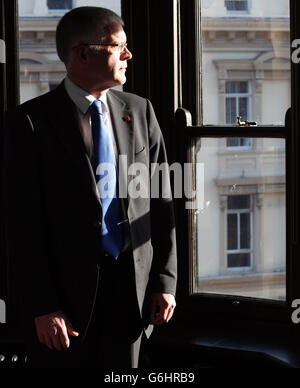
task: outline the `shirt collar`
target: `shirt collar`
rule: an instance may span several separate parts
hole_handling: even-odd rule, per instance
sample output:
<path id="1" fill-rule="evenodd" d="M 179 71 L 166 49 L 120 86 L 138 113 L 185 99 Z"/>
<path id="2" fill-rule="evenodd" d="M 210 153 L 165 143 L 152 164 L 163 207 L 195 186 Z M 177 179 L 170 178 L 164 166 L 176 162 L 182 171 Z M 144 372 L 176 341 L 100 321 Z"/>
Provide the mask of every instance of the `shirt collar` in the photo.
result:
<path id="1" fill-rule="evenodd" d="M 95 98 L 95 97 L 91 95 L 86 91 L 81 88 L 72 81 L 70 79 L 67 75 L 64 81 L 64 84 L 65 88 L 69 96 L 74 103 L 77 107 L 84 115 L 86 114 L 88 110 L 90 105 L 94 102 Z M 100 99 L 104 104 L 104 113 L 108 112 L 107 101 L 107 94 L 105 93 Z"/>

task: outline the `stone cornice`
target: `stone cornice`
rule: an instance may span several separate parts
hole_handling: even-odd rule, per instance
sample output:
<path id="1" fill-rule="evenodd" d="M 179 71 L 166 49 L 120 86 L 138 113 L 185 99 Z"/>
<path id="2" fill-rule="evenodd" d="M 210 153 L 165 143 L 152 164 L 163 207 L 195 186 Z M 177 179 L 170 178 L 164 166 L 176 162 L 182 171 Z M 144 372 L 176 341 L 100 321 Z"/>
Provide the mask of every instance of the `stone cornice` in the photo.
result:
<path id="1" fill-rule="evenodd" d="M 268 31 L 289 32 L 290 27 L 290 23 L 288 18 L 278 18 L 280 19 L 272 18 L 248 18 L 203 18 L 203 31 Z"/>
<path id="2" fill-rule="evenodd" d="M 288 18 L 279 19 L 273 18 L 268 19 L 264 18 L 258 19 L 260 18 L 202 18 L 202 30 L 205 31 L 268 31 L 289 32 L 290 26 Z M 43 18 L 19 18 L 19 31 L 55 31 L 59 18 L 55 17 L 47 17 Z"/>
<path id="3" fill-rule="evenodd" d="M 52 63 L 42 64 L 21 64 L 20 67 L 20 72 L 23 73 L 33 73 L 46 72 L 44 71 L 50 72 L 65 71 L 65 67 L 63 63 L 59 62 L 50 62 Z"/>
<path id="4" fill-rule="evenodd" d="M 216 185 L 220 187 L 223 186 L 230 186 L 234 185 L 238 186 L 253 185 L 258 185 L 265 184 L 263 185 L 285 184 L 286 180 L 285 176 L 261 176 L 257 177 L 250 177 L 240 178 L 242 177 L 219 178 L 215 179 L 215 181 Z"/>
<path id="5" fill-rule="evenodd" d="M 33 18 L 31 19 L 19 19 L 19 30 L 21 33 L 27 31 L 35 31 L 33 32 L 40 31 L 51 31 L 55 32 L 57 24 L 59 20 L 59 18 Z"/>

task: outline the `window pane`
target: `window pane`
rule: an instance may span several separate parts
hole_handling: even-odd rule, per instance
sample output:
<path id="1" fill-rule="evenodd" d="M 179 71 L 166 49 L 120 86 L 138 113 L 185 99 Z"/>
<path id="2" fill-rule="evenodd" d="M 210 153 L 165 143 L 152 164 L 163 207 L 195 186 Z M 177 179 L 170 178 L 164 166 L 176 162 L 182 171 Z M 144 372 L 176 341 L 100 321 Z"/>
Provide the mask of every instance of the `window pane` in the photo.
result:
<path id="1" fill-rule="evenodd" d="M 201 39 L 202 55 L 202 92 L 203 98 L 201 102 L 202 112 L 200 125 L 214 125 L 235 124 L 237 113 L 251 121 L 255 121 L 260 125 L 283 125 L 286 111 L 291 106 L 290 95 L 290 33 L 289 0 L 273 0 L 268 2 L 259 0 L 243 1 L 201 0 L 201 25 L 202 35 Z M 239 102 L 238 107 L 239 112 L 235 112 L 233 100 L 228 100 L 232 93 L 237 94 L 248 94 L 248 102 L 245 97 Z"/>
<path id="2" fill-rule="evenodd" d="M 229 213 L 227 222 L 228 232 L 228 249 L 237 249 L 238 247 L 238 239 L 237 241 L 238 234 L 238 230 L 237 215 L 235 214 L 230 214 Z"/>
<path id="3" fill-rule="evenodd" d="M 240 248 L 243 249 L 249 249 L 251 248 L 250 244 L 251 230 L 250 217 L 250 213 L 242 213 L 244 214 L 240 214 Z"/>
<path id="4" fill-rule="evenodd" d="M 248 147 L 248 148 L 252 146 L 252 142 L 250 138 L 243 138 L 241 139 L 240 140 L 240 146 L 243 147 Z"/>
<path id="5" fill-rule="evenodd" d="M 73 0 L 47 0 L 47 3 L 48 9 L 59 10 L 67 9 L 71 9 L 72 7 Z"/>
<path id="6" fill-rule="evenodd" d="M 226 84 L 226 93 L 229 94 L 235 94 L 244 93 L 248 93 L 248 82 L 229 81 L 227 81 Z"/>
<path id="7" fill-rule="evenodd" d="M 238 101 L 239 101 L 239 110 L 238 115 L 241 116 L 242 120 L 247 120 L 249 119 L 248 110 L 248 98 L 244 98 L 240 97 Z"/>
<path id="8" fill-rule="evenodd" d="M 45 93 L 61 83 L 66 74 L 65 67 L 56 54 L 55 33 L 56 27 L 61 17 L 65 11 L 73 7 L 73 5 L 80 6 L 97 6 L 109 8 L 121 16 L 121 0 L 82 0 L 78 1 L 66 0 L 49 0 L 45 1 L 37 0 L 18 0 L 19 12 L 19 40 L 20 74 L 20 101 L 21 103 Z"/>
<path id="9" fill-rule="evenodd" d="M 249 253 L 246 253 L 242 254 L 229 254 L 228 257 L 228 266 L 229 268 L 244 267 L 249 267 L 250 265 L 250 255 Z"/>
<path id="10" fill-rule="evenodd" d="M 247 11 L 248 9 L 248 0 L 225 0 L 225 5 L 228 11 Z"/>
<path id="11" fill-rule="evenodd" d="M 245 195 L 239 196 L 241 195 L 237 195 L 233 196 L 229 196 L 228 199 L 228 209 L 250 209 L 250 197 L 249 195 Z"/>
<path id="12" fill-rule="evenodd" d="M 195 147 L 195 160 L 198 172 L 202 168 L 203 176 L 197 175 L 196 186 L 198 197 L 202 200 L 197 202 L 197 208 L 194 212 L 195 234 L 192 239 L 194 243 L 195 270 L 194 275 L 195 293 L 213 293 L 279 300 L 285 300 L 286 294 L 285 286 L 286 272 L 285 179 L 285 139 L 251 138 L 252 148 L 245 152 L 239 149 L 227 149 L 227 138 L 200 138 Z"/>
<path id="13" fill-rule="evenodd" d="M 236 147 L 240 146 L 240 139 L 238 138 L 228 138 L 227 141 L 227 147 Z"/>
<path id="14" fill-rule="evenodd" d="M 236 108 L 236 98 L 226 98 L 226 124 L 235 124 L 236 122 L 237 113 Z"/>
<path id="15" fill-rule="evenodd" d="M 232 82 L 228 81 L 227 83 L 226 81 L 226 93 L 228 94 L 233 93 L 237 93 L 237 84 L 236 82 Z"/>
<path id="16" fill-rule="evenodd" d="M 227 147 L 235 147 L 246 148 L 248 149 L 252 147 L 252 142 L 250 138 L 228 138 L 226 143 L 227 145 Z"/>
<path id="17" fill-rule="evenodd" d="M 241 93 L 248 93 L 248 82 L 237 82 L 238 87 L 238 91 L 236 92 Z"/>

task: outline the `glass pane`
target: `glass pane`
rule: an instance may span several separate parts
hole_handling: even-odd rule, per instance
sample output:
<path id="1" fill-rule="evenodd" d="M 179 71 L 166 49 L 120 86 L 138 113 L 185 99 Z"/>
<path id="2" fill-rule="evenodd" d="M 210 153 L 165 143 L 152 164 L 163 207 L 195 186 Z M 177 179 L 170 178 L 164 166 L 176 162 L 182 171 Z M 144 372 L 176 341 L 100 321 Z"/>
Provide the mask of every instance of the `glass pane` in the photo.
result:
<path id="1" fill-rule="evenodd" d="M 272 138 L 251 138 L 252 148 L 246 152 L 241 149 L 228 149 L 226 138 L 202 138 L 196 141 L 195 155 L 196 170 L 204 172 L 196 176 L 196 189 L 199 200 L 194 215 L 194 231 L 193 241 L 196 241 L 194 248 L 195 265 L 194 280 L 194 293 L 213 293 L 279 300 L 286 300 L 286 234 L 285 215 L 286 211 L 285 180 L 285 140 Z"/>
<path id="2" fill-rule="evenodd" d="M 268 0 L 235 1 L 213 0 L 201 0 L 201 22 L 202 36 L 201 40 L 202 52 L 202 90 L 203 100 L 201 101 L 203 108 L 200 125 L 213 125 L 236 124 L 236 118 L 238 114 L 261 125 L 283 125 L 286 111 L 291 106 L 290 93 L 290 35 L 289 0 Z M 239 98 L 243 97 L 238 105 L 239 112 L 234 112 L 233 94 L 240 94 Z"/>
<path id="3" fill-rule="evenodd" d="M 249 195 L 245 195 L 239 196 L 241 195 L 237 195 L 233 196 L 229 196 L 228 199 L 228 208 L 229 210 L 236 209 L 250 209 L 250 197 Z"/>
<path id="4" fill-rule="evenodd" d="M 225 0 L 225 5 L 228 11 L 247 11 L 248 9 L 248 0 Z"/>
<path id="5" fill-rule="evenodd" d="M 242 120 L 247 120 L 249 119 L 248 112 L 248 98 L 241 98 L 240 96 L 239 101 L 239 114 L 237 115 L 241 116 Z"/>
<path id="6" fill-rule="evenodd" d="M 243 249 L 250 249 L 251 226 L 250 221 L 250 213 L 243 213 L 245 214 L 240 214 L 240 248 Z"/>
<path id="7" fill-rule="evenodd" d="M 229 214 L 227 219 L 228 231 L 228 240 L 227 245 L 228 243 L 228 249 L 237 249 L 238 247 L 238 238 L 237 240 L 238 234 L 238 230 L 237 215 L 235 214 Z"/>
<path id="8" fill-rule="evenodd" d="M 250 138 L 243 138 L 241 139 L 240 140 L 240 145 L 243 147 L 252 147 L 252 142 Z"/>
<path id="9" fill-rule="evenodd" d="M 235 94 L 244 93 L 248 93 L 248 82 L 229 81 L 227 81 L 226 84 L 226 93 L 229 94 Z"/>
<path id="10" fill-rule="evenodd" d="M 250 255 L 249 253 L 245 253 L 243 254 L 229 254 L 228 257 L 228 268 L 245 267 L 249 267 L 250 265 Z"/>
<path id="11" fill-rule="evenodd" d="M 236 108 L 236 98 L 226 98 L 226 123 L 229 124 L 235 124 L 236 122 L 237 113 Z"/>
<path id="12" fill-rule="evenodd" d="M 62 10 L 66 9 L 67 10 L 72 8 L 72 6 L 73 0 L 47 0 L 47 5 L 49 10 Z"/>
<path id="13" fill-rule="evenodd" d="M 81 6 L 97 6 L 109 8 L 121 16 L 121 0 L 79 0 L 75 1 L 69 0 L 19 0 L 18 4 L 19 10 L 19 40 L 20 74 L 20 101 L 21 103 L 45 93 L 59 85 L 66 75 L 65 66 L 59 59 L 56 52 L 55 37 L 55 32 L 57 24 L 64 13 L 69 9 Z"/>
<path id="14" fill-rule="evenodd" d="M 250 138 L 228 138 L 226 143 L 227 145 L 227 147 L 234 147 L 251 148 L 252 146 L 252 142 Z"/>
<path id="15" fill-rule="evenodd" d="M 238 147 L 240 144 L 240 139 L 238 138 L 228 138 L 227 141 L 227 147 Z"/>

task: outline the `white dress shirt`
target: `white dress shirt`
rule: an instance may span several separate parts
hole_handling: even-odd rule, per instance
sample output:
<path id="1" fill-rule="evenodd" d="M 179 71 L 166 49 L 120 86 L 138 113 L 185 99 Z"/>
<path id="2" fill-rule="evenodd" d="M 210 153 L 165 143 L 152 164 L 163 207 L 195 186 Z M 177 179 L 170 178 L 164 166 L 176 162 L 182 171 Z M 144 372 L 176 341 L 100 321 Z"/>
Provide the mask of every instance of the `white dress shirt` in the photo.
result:
<path id="1" fill-rule="evenodd" d="M 91 125 L 91 120 L 89 108 L 95 99 L 95 97 L 91 95 L 86 91 L 81 88 L 69 79 L 67 76 L 64 81 L 64 85 L 67 92 L 69 96 L 74 103 L 77 109 L 78 117 L 80 125 L 81 134 L 88 154 L 91 159 L 93 152 L 93 141 Z M 99 99 L 102 103 L 102 109 L 104 122 L 109 132 L 114 150 L 116 161 L 118 160 L 118 152 L 115 140 L 112 123 L 107 102 L 107 97 L 106 93 Z"/>

